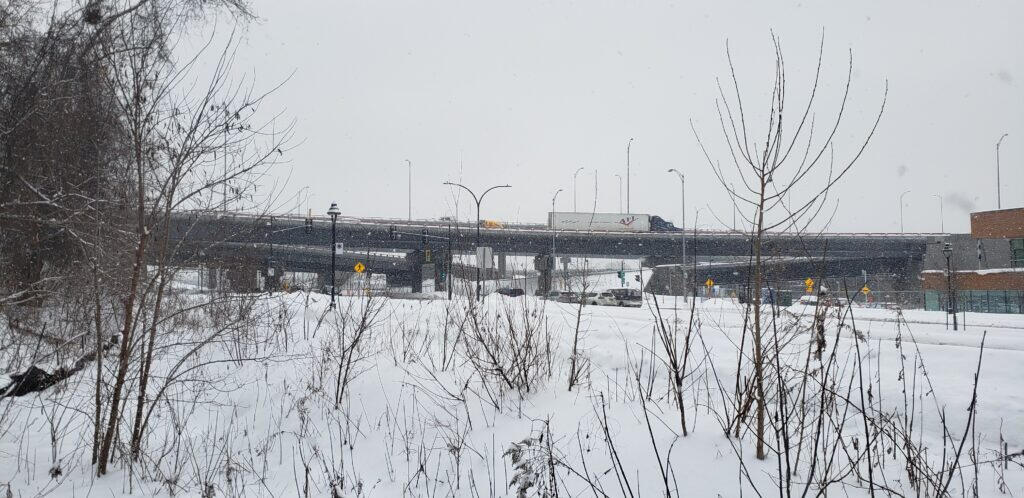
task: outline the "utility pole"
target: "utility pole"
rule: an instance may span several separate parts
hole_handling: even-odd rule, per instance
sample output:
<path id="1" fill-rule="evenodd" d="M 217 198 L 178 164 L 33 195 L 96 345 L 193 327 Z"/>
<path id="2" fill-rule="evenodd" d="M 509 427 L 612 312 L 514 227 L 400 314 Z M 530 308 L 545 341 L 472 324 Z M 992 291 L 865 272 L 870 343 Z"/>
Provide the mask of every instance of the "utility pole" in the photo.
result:
<path id="1" fill-rule="evenodd" d="M 630 153 L 631 145 L 634 139 L 631 137 L 627 144 L 627 165 L 626 186 L 626 212 L 629 213 L 630 211 Z"/>
<path id="2" fill-rule="evenodd" d="M 996 147 L 996 151 L 997 179 L 997 209 L 1001 209 L 1001 191 L 1000 168 L 1000 147 L 1003 140 L 1009 134 L 1004 133 L 997 142 Z"/>
<path id="3" fill-rule="evenodd" d="M 510 188 L 510 185 L 499 185 L 493 186 L 485 190 L 479 197 L 470 189 L 462 184 L 451 182 L 444 182 L 443 185 L 456 186 L 460 187 L 470 193 L 473 198 L 477 208 L 477 213 L 475 249 L 479 257 L 480 239 L 480 206 L 485 195 L 492 190 L 499 188 Z M 476 300 L 481 301 L 481 262 L 478 257 L 476 264 Z"/>

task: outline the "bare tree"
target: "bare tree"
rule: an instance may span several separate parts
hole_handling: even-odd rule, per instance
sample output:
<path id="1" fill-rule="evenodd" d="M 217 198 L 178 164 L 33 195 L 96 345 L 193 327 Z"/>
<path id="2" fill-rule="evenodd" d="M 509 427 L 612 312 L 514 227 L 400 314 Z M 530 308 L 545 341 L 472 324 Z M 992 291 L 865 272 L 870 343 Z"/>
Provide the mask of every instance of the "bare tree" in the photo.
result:
<path id="1" fill-rule="evenodd" d="M 718 82 L 719 96 L 715 103 L 726 150 L 726 161 L 735 167 L 725 169 L 714 157 L 691 121 L 691 128 L 710 167 L 751 230 L 753 283 L 751 308 L 753 315 L 751 322 L 753 387 L 756 415 L 757 458 L 765 459 L 765 370 L 772 361 L 764 357 L 767 350 L 764 338 L 766 324 L 762 309 L 762 290 L 767 246 L 772 233 L 779 231 L 800 234 L 813 222 L 826 204 L 830 190 L 848 173 L 862 154 L 877 129 L 885 106 L 887 86 L 877 115 L 863 141 L 854 147 L 854 153 L 843 162 L 835 159 L 835 139 L 846 114 L 853 70 L 853 56 L 850 50 L 846 79 L 838 107 L 823 134 L 815 134 L 815 110 L 824 49 L 824 36 L 820 44 L 814 78 L 805 104 L 794 113 L 786 113 L 787 93 L 786 69 L 780 39 L 771 33 L 775 57 L 775 71 L 766 125 L 760 134 L 755 134 L 753 115 L 745 104 L 728 43 L 726 49 L 731 81 L 731 97 Z M 789 195 L 799 189 L 799 202 L 791 204 Z"/>

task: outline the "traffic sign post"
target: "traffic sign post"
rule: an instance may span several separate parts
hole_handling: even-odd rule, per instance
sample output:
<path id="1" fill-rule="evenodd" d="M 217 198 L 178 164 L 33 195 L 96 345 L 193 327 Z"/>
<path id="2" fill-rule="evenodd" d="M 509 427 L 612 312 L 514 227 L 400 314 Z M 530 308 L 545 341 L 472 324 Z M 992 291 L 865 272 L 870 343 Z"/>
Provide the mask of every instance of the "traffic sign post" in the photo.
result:
<path id="1" fill-rule="evenodd" d="M 805 290 L 807 294 L 813 294 L 814 290 L 814 284 L 815 284 L 814 280 L 808 277 L 804 282 L 805 286 Z"/>
<path id="2" fill-rule="evenodd" d="M 716 283 L 709 277 L 704 283 L 706 287 L 706 292 L 707 296 L 711 297 L 711 291 L 713 287 Z"/>

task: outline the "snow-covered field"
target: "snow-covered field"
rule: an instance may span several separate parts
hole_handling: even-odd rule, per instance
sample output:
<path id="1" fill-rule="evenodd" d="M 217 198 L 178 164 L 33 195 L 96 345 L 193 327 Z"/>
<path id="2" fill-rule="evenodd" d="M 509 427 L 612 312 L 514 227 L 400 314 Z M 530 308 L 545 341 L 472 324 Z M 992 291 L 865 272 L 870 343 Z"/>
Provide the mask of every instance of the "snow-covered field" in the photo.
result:
<path id="1" fill-rule="evenodd" d="M 272 295 L 258 305 L 259 313 L 249 328 L 220 336 L 180 364 L 178 360 L 208 333 L 201 321 L 161 332 L 156 385 L 168 385 L 156 404 L 137 461 L 119 453 L 109 474 L 97 479 L 91 466 L 95 367 L 43 392 L 0 401 L 0 493 L 9 485 L 9 496 L 571 496 L 717 496 L 832 495 L 933 495 L 947 483 L 949 495 L 1007 496 L 1024 494 L 1024 470 L 1020 454 L 1024 439 L 1024 316 L 967 314 L 967 330 L 947 330 L 942 312 L 863 309 L 827 319 L 821 360 L 813 355 L 812 310 L 799 305 L 781 311 L 767 338 L 778 337 L 778 358 L 766 380 L 768 458 L 755 459 L 754 417 L 748 415 L 735 438 L 736 386 L 753 378 L 749 354 L 737 364 L 739 347 L 750 353 L 750 336 L 743 333 L 745 310 L 731 299 L 713 299 L 696 302 L 691 328 L 690 302 L 669 296 L 636 309 L 571 305 L 490 294 L 477 309 L 464 300 L 405 300 L 345 295 L 332 312 L 324 295 L 297 293 Z M 681 390 L 686 435 L 670 374 L 668 352 L 659 329 L 687 356 Z M 968 424 L 978 358 L 976 418 Z M 131 415 L 120 430 L 128 439 Z M 124 413 L 134 413 L 132 398 Z"/>

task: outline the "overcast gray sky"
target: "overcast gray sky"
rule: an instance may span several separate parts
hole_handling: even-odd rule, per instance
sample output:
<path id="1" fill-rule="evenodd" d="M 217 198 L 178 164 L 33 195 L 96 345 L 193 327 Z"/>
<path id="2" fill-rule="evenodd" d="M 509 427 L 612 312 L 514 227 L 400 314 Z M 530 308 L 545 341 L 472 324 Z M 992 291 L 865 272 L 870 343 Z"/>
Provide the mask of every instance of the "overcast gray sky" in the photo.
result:
<path id="1" fill-rule="evenodd" d="M 290 165 L 278 171 L 292 193 L 309 186 L 309 206 L 320 213 L 335 199 L 348 216 L 406 217 L 406 159 L 413 161 L 413 217 L 430 218 L 454 214 L 453 195 L 440 183 L 450 179 L 477 188 L 508 182 L 514 188 L 488 194 L 483 218 L 542 223 L 556 188 L 566 188 L 559 198 L 559 211 L 572 209 L 572 173 L 581 166 L 577 199 L 581 210 L 593 207 L 595 169 L 598 183 L 597 211 L 618 211 L 618 174 L 625 175 L 625 148 L 633 136 L 631 211 L 679 219 L 679 183 L 666 169 L 674 167 L 687 173 L 687 215 L 691 224 L 698 208 L 700 225 L 718 226 L 709 209 L 730 225 L 733 210 L 700 152 L 689 125 L 691 118 L 719 158 L 726 159 L 715 112 L 716 76 L 726 77 L 725 42 L 730 43 L 747 107 L 765 109 L 773 76 L 770 29 L 780 36 L 785 54 L 793 109 L 806 98 L 821 32 L 825 33 L 825 62 L 819 119 L 830 118 L 845 76 L 848 50 L 853 50 L 855 70 L 848 119 L 835 140 L 837 157 L 849 157 L 865 134 L 889 81 L 889 102 L 880 128 L 856 167 L 837 189 L 838 210 L 830 228 L 839 231 L 899 231 L 898 194 L 907 189 L 904 218 L 907 231 L 939 230 L 939 195 L 944 196 L 946 230 L 968 231 L 968 210 L 995 209 L 995 144 L 1002 133 L 1010 133 L 1002 147 L 1003 207 L 1024 205 L 1024 3 L 1017 1 L 942 1 L 776 2 L 547 2 L 419 1 L 413 2 L 256 0 L 253 5 L 263 21 L 249 27 L 239 50 L 236 69 L 253 73 L 264 88 L 294 74 L 268 105 L 296 119 L 295 137 L 303 142 L 290 153 Z M 471 214 L 463 198 L 459 217 Z"/>

